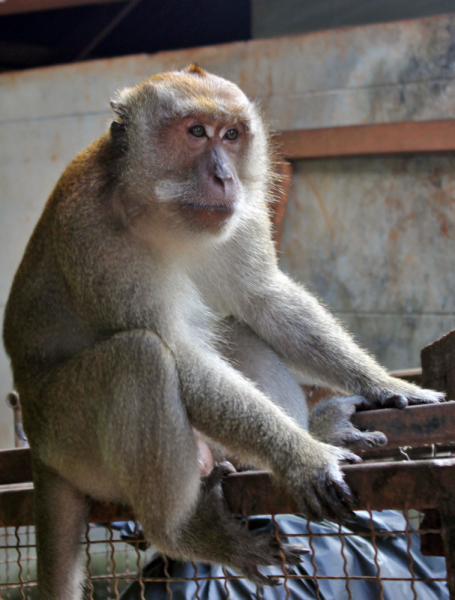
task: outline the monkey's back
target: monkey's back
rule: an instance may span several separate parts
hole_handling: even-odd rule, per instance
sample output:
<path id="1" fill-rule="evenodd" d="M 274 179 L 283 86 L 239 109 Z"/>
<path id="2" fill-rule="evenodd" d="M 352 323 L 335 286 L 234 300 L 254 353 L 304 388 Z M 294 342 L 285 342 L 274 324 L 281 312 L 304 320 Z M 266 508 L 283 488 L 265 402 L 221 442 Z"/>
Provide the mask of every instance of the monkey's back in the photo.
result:
<path id="1" fill-rule="evenodd" d="M 64 171 L 47 202 L 42 215 L 35 228 L 15 276 L 5 310 L 3 329 L 4 344 L 11 361 L 16 385 L 22 381 L 38 381 L 52 367 L 66 360 L 91 343 L 94 337 L 86 318 L 78 309 L 74 294 L 62 268 L 60 248 L 70 243 L 71 231 L 67 231 L 59 216 L 63 214 L 66 221 L 74 221 L 75 228 L 84 229 L 84 220 L 93 219 L 93 214 L 100 210 L 100 204 L 112 186 L 113 149 L 108 136 L 104 135 L 76 157 Z M 88 249 L 81 247 L 78 252 L 82 253 Z"/>

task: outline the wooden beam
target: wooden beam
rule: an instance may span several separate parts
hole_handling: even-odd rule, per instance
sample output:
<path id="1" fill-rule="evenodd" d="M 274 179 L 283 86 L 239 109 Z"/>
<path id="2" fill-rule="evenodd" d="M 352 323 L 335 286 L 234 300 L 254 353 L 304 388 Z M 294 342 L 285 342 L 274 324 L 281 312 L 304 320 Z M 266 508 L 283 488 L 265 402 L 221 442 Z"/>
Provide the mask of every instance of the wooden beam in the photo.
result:
<path id="1" fill-rule="evenodd" d="M 349 156 L 358 155 L 395 154 L 425 152 L 440 152 L 455 151 L 455 120 L 408 122 L 337 127 L 279 132 L 274 137 L 285 158 L 289 160 Z"/>
<path id="2" fill-rule="evenodd" d="M 65 8 L 80 5 L 119 2 L 125 2 L 125 0 L 3 0 L 0 4 L 0 16 L 25 12 L 32 12 L 52 9 Z"/>

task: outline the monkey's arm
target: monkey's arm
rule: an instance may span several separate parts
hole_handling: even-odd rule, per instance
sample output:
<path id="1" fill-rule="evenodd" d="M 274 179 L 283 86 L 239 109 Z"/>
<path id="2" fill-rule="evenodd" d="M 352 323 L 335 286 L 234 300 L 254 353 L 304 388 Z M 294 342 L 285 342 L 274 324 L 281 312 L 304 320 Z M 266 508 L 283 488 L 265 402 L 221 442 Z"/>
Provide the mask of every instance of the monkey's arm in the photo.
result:
<path id="1" fill-rule="evenodd" d="M 424 390 L 407 382 L 393 378 L 366 352 L 360 348 L 332 315 L 308 292 L 276 268 L 269 265 L 267 269 L 258 269 L 260 274 L 246 296 L 239 295 L 237 304 L 240 313 L 235 316 L 244 319 L 255 332 L 272 346 L 283 358 L 290 365 L 315 381 L 338 390 L 364 396 L 377 404 L 402 407 L 408 404 L 431 403 L 443 400 L 443 394 L 430 390 Z"/>

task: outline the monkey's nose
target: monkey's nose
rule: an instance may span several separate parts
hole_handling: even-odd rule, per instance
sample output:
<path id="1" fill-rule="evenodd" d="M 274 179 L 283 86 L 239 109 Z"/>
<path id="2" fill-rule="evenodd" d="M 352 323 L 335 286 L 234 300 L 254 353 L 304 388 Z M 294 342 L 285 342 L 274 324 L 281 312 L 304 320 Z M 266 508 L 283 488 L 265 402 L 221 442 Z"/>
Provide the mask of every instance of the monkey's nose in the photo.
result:
<path id="1" fill-rule="evenodd" d="M 229 176 L 221 176 L 217 174 L 214 174 L 213 177 L 215 183 L 223 187 L 224 188 L 227 182 L 233 178 Z"/>
<path id="2" fill-rule="evenodd" d="M 229 190 L 231 187 L 233 183 L 233 179 L 231 175 L 226 173 L 214 173 L 213 176 L 213 183 L 214 181 L 216 187 L 225 191 Z"/>

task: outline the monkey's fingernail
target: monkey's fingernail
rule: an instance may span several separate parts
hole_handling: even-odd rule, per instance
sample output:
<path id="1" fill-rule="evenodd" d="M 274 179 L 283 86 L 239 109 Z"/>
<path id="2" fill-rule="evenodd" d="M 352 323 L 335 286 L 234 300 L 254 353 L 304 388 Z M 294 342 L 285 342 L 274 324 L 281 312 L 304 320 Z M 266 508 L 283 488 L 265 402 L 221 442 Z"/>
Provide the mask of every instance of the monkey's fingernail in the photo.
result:
<path id="1" fill-rule="evenodd" d="M 310 553 L 310 549 L 302 545 L 294 545 L 296 546 L 292 548 L 292 551 L 295 552 L 300 555 L 306 554 Z"/>
<path id="2" fill-rule="evenodd" d="M 237 470 L 234 466 L 230 461 L 224 461 L 218 464 L 223 470 L 224 474 L 232 474 L 237 472 Z"/>
<path id="3" fill-rule="evenodd" d="M 362 461 L 363 463 L 362 458 L 355 454 L 351 454 L 347 459 L 350 463 L 357 464 L 361 463 Z"/>
<path id="4" fill-rule="evenodd" d="M 403 408 L 407 406 L 408 404 L 408 400 L 402 395 L 395 395 L 393 399 L 395 407 L 398 408 Z"/>

